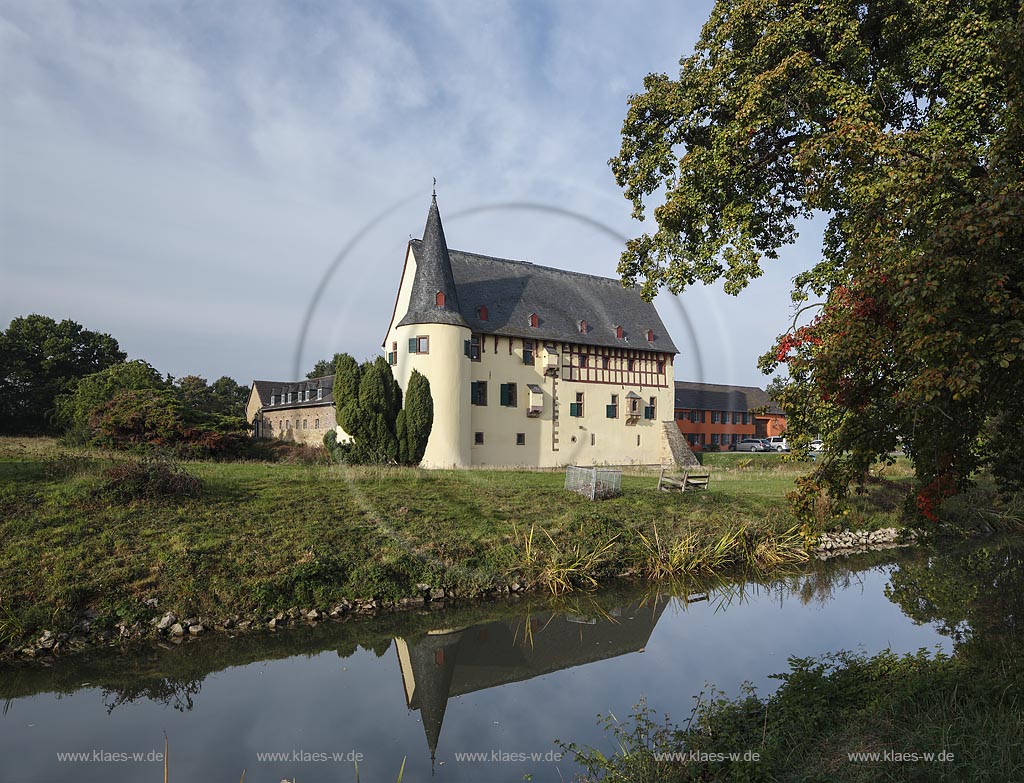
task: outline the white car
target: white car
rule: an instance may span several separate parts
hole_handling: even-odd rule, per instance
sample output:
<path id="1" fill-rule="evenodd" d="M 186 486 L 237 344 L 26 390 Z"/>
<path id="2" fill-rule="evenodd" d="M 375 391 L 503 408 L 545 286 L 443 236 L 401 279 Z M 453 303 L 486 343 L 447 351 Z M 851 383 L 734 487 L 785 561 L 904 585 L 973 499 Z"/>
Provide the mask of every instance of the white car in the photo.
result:
<path id="1" fill-rule="evenodd" d="M 790 448 L 785 437 L 783 436 L 775 436 L 764 439 L 769 443 L 771 448 L 778 452 L 789 452 Z"/>
<path id="2" fill-rule="evenodd" d="M 808 447 L 809 451 L 815 452 L 819 452 L 823 450 L 823 441 L 820 439 L 816 439 L 811 441 Z"/>

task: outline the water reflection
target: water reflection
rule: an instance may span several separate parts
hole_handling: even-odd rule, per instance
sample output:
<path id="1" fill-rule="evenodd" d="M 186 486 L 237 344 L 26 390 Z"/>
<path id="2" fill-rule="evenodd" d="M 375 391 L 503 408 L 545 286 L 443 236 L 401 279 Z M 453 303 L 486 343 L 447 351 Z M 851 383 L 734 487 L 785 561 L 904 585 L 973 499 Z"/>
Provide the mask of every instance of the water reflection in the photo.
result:
<path id="1" fill-rule="evenodd" d="M 352 771 L 257 759 L 264 750 L 357 749 L 367 754 L 363 779 L 394 779 L 402 759 L 407 757 L 406 780 L 425 778 L 436 756 L 438 781 L 556 779 L 555 769 L 457 762 L 456 752 L 502 748 L 548 751 L 559 736 L 596 744 L 605 740 L 593 720 L 598 713 L 626 713 L 642 695 L 654 709 L 677 716 L 689 714 L 693 698 L 709 681 L 732 693 L 747 679 L 768 692 L 789 656 L 813 656 L 840 649 L 913 651 L 951 638 L 954 648 L 985 655 L 1000 639 L 1020 637 L 1018 602 L 1024 586 L 1023 550 L 990 545 L 955 554 L 912 550 L 872 553 L 847 560 L 813 564 L 795 574 L 701 581 L 551 600 L 533 596 L 511 604 L 413 612 L 231 638 L 212 636 L 171 649 L 110 650 L 59 662 L 54 667 L 0 670 L 0 698 L 10 700 L 0 723 L 0 766 L 9 779 L 75 779 L 77 783 L 155 777 L 141 768 L 119 772 L 99 765 L 68 768 L 55 764 L 52 739 L 59 737 L 62 749 L 162 746 L 164 729 L 178 750 L 171 780 L 236 779 L 248 767 L 248 779 L 354 779 Z M 569 780 L 574 770 L 563 766 L 558 771 Z"/>
<path id="2" fill-rule="evenodd" d="M 450 698 L 536 677 L 553 672 L 631 653 L 643 651 L 669 599 L 656 594 L 613 609 L 598 617 L 556 613 L 552 612 L 458 628 L 432 630 L 415 640 L 396 639 L 396 651 L 409 710 L 419 710 L 431 757 L 435 758 L 443 721 Z"/>

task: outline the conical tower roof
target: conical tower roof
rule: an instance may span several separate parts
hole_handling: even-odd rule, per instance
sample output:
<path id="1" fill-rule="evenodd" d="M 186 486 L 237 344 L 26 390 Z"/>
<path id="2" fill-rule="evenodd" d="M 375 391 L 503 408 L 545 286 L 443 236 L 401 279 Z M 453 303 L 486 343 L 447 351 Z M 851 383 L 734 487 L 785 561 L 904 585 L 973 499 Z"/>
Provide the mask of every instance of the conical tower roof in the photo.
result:
<path id="1" fill-rule="evenodd" d="M 468 326 L 460 313 L 458 297 L 451 266 L 451 262 L 435 194 L 428 213 L 422 241 L 414 243 L 413 250 L 416 261 L 416 270 L 408 310 L 398 325 L 435 323 Z"/>

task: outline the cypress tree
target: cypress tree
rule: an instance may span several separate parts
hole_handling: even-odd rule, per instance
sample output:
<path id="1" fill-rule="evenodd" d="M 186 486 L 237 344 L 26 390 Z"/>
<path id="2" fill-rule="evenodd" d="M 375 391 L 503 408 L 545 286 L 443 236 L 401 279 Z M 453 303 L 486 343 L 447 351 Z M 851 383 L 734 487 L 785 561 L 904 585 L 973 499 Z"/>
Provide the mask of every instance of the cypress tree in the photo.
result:
<path id="1" fill-rule="evenodd" d="M 433 419 L 433 406 L 429 380 L 417 371 L 413 369 L 407 387 L 405 406 L 403 413 L 406 444 L 406 464 L 416 465 L 422 460 L 432 427 Z"/>

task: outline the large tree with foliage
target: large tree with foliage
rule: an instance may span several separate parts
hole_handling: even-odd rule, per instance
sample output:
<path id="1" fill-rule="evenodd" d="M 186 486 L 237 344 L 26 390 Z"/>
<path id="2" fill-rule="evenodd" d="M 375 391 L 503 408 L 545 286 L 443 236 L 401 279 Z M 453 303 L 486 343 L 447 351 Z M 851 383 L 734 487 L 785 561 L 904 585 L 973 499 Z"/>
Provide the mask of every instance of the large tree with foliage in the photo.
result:
<path id="1" fill-rule="evenodd" d="M 93 436 L 89 421 L 97 409 L 110 402 L 120 392 L 135 390 L 167 390 L 171 386 L 158 371 L 142 359 L 117 364 L 72 382 L 65 393 L 56 399 L 56 420 L 64 429 L 70 440 L 84 441 Z"/>
<path id="2" fill-rule="evenodd" d="M 53 430 L 52 416 L 56 397 L 74 380 L 99 371 L 126 358 L 115 339 L 108 334 L 92 331 L 69 319 L 58 322 L 46 316 L 34 314 L 13 319 L 6 331 L 0 332 L 0 433 L 38 433 Z"/>
<path id="3" fill-rule="evenodd" d="M 810 496 L 822 487 L 838 494 L 902 442 L 914 459 L 919 481 L 918 505 L 925 516 L 933 516 L 935 502 L 965 486 L 973 469 L 987 462 L 1003 482 L 1021 481 L 1019 445 L 1024 434 L 1024 112 L 1024 32 L 1020 0 L 863 2 L 828 0 L 719 0 L 692 56 L 683 59 L 679 79 L 651 74 L 642 93 L 631 97 L 620 153 L 610 164 L 640 220 L 652 193 L 664 201 L 653 210 L 657 230 L 629 241 L 619 268 L 626 282 L 642 282 L 645 295 L 723 280 L 726 292 L 737 294 L 785 244 L 794 241 L 798 220 L 823 212 L 828 222 L 819 261 L 795 279 L 793 327 L 761 362 L 766 373 L 786 364 L 789 373 L 778 400 L 790 415 L 790 432 L 798 445 L 821 431 L 828 453 L 804 488 Z"/>

